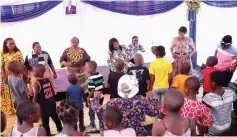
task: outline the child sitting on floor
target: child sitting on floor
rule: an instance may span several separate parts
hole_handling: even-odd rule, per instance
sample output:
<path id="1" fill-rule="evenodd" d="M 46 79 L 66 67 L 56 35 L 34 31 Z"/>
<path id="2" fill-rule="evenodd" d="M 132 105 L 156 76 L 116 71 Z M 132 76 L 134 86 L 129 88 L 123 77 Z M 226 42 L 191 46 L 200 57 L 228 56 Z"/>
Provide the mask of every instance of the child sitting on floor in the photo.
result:
<path id="1" fill-rule="evenodd" d="M 86 103 L 86 107 L 88 107 L 88 104 L 86 96 L 84 90 L 83 92 L 83 88 L 79 85 L 77 85 L 78 80 L 76 76 L 76 74 L 72 74 L 74 73 L 68 75 L 68 81 L 69 81 L 71 85 L 68 87 L 67 92 L 69 99 L 74 100 L 77 105 L 79 109 L 79 127 L 81 132 L 82 132 L 85 130 L 84 121 L 84 119 L 83 104 L 82 97 L 83 99 Z"/>
<path id="2" fill-rule="evenodd" d="M 44 78 L 45 68 L 45 66 L 41 64 L 36 64 L 33 68 L 33 72 L 35 77 L 38 77 L 34 85 L 34 96 L 33 101 L 37 102 L 39 105 L 41 110 L 42 120 L 42 125 L 45 129 L 47 134 L 47 136 L 51 136 L 51 134 L 49 124 L 49 118 L 51 117 L 54 122 L 55 122 L 57 129 L 59 132 L 62 130 L 62 126 L 57 114 L 56 109 L 55 93 L 51 83 L 49 79 L 48 78 Z"/>
<path id="3" fill-rule="evenodd" d="M 103 136 L 133 136 L 135 137 L 136 135 L 136 133 L 134 129 L 130 128 L 123 129 L 121 126 L 121 121 L 122 123 L 123 116 L 120 110 L 115 106 L 113 107 L 107 106 L 103 113 L 103 120 L 104 118 L 105 126 L 109 129 L 104 131 Z"/>
<path id="4" fill-rule="evenodd" d="M 60 104 L 58 108 L 58 115 L 61 120 L 63 124 L 63 129 L 60 133 L 56 135 L 56 137 L 60 137 L 60 136 L 64 137 L 73 136 L 89 136 L 85 133 L 76 131 L 75 128 L 77 124 L 78 120 L 79 110 L 76 103 L 72 100 L 68 99 L 60 102 Z"/>
<path id="5" fill-rule="evenodd" d="M 1 137 L 2 135 L 3 137 L 2 132 L 4 132 L 5 129 L 7 124 L 6 120 L 6 116 L 4 112 L 1 111 Z"/>
<path id="6" fill-rule="evenodd" d="M 11 90 L 13 94 L 14 101 L 13 103 L 16 110 L 18 106 L 22 101 L 27 100 L 28 100 L 27 93 L 27 86 L 22 78 L 19 77 L 20 74 L 23 74 L 24 70 L 24 66 L 17 61 L 13 61 L 8 64 L 8 68 L 12 73 L 13 74 L 8 77 L 8 83 Z M 19 117 L 18 119 L 18 124 L 21 125 L 22 123 L 22 121 Z"/>
<path id="7" fill-rule="evenodd" d="M 111 71 L 108 77 L 108 86 L 107 86 L 110 92 L 110 99 L 117 98 L 121 98 L 118 94 L 118 89 L 117 91 L 118 83 L 119 79 L 125 74 L 123 72 L 124 68 L 124 64 L 123 60 L 119 59 L 117 60 L 116 60 L 114 65 L 116 70 L 115 72 Z"/>
<path id="8" fill-rule="evenodd" d="M 212 115 L 210 109 L 201 102 L 197 100 L 196 96 L 197 96 L 200 87 L 200 83 L 198 78 L 194 77 L 189 77 L 185 82 L 185 90 L 186 98 L 184 98 L 184 103 L 182 107 L 181 106 L 180 114 L 183 116 L 188 117 L 194 120 L 196 125 L 197 125 L 198 129 L 200 135 L 207 134 L 208 132 L 208 127 L 212 125 L 213 123 L 212 119 Z M 168 113 L 167 112 L 162 105 L 160 112 L 161 111 L 160 115 L 159 113 L 159 118 L 163 118 L 161 116 L 162 113 L 164 117 L 164 115 Z"/>
<path id="9" fill-rule="evenodd" d="M 85 68 L 86 71 L 89 76 L 88 79 L 88 91 L 90 92 L 86 94 L 88 94 L 89 110 L 90 125 L 85 129 L 88 131 L 94 131 L 96 130 L 95 121 L 95 111 L 93 111 L 90 105 L 90 99 L 91 101 L 94 95 L 94 91 L 103 91 L 104 89 L 104 80 L 103 75 L 99 73 L 96 71 L 97 67 L 97 63 L 94 61 L 90 61 L 86 63 Z M 103 132 L 104 128 L 104 124 L 103 121 L 102 116 L 103 115 L 97 114 L 97 116 L 99 120 L 99 127 L 101 132 Z M 103 96 L 101 96 L 100 101 L 101 105 L 103 102 Z"/>
<path id="10" fill-rule="evenodd" d="M 183 93 L 184 96 L 186 96 L 184 90 L 185 89 L 184 86 L 185 82 L 190 76 L 191 67 L 190 63 L 186 62 L 182 64 L 181 69 L 181 74 L 176 75 L 174 79 L 174 81 L 172 85 L 172 87 L 176 88 L 178 90 Z"/>
<path id="11" fill-rule="evenodd" d="M 150 83 L 149 72 L 147 68 L 143 66 L 144 64 L 144 60 L 141 54 L 137 53 L 138 54 L 135 54 L 133 58 L 134 60 L 135 66 L 129 67 L 127 71 L 127 74 L 132 75 L 134 75 L 137 79 L 139 83 L 138 82 L 139 86 L 139 91 L 137 95 L 141 95 L 145 97 L 146 97 L 147 90 L 151 88 L 149 87 Z"/>
<path id="12" fill-rule="evenodd" d="M 215 67 L 218 63 L 218 61 L 217 57 L 213 56 L 209 56 L 211 57 L 208 57 L 206 63 L 206 67 L 200 72 L 202 72 L 201 75 L 202 73 L 201 80 L 199 81 L 203 82 L 203 96 L 204 98 L 205 94 L 210 93 L 212 91 L 210 85 L 210 73 L 217 70 Z"/>
<path id="13" fill-rule="evenodd" d="M 180 110 L 183 105 L 184 101 L 184 97 L 182 93 L 175 89 L 171 88 L 165 93 L 164 98 L 164 107 L 168 112 L 168 113 L 164 119 L 160 121 L 153 124 L 152 132 L 152 136 L 196 136 L 196 128 L 194 122 L 190 118 L 184 117 L 180 114 Z"/>
<path id="14" fill-rule="evenodd" d="M 19 136 L 17 137 L 30 136 L 34 136 L 32 137 L 41 136 L 47 136 L 46 133 L 45 129 L 41 127 L 34 127 L 33 124 L 38 122 L 41 116 L 40 110 L 40 106 L 36 103 L 29 100 L 25 100 L 20 103 L 17 109 L 17 111 L 16 113 L 19 118 L 22 119 L 23 122 L 22 125 L 18 126 L 17 125 L 13 127 L 11 131 L 11 135 L 9 136 L 15 136 L 13 137 Z"/>
<path id="15" fill-rule="evenodd" d="M 213 119 L 213 125 L 209 127 L 208 134 L 208 135 L 213 136 L 219 136 L 224 135 L 224 132 L 228 130 L 230 128 L 231 124 L 231 118 L 232 104 L 236 99 L 236 95 L 232 90 L 228 89 L 224 89 L 222 86 L 225 80 L 225 75 L 223 72 L 219 71 L 215 71 L 211 73 L 210 74 L 210 85 L 212 92 L 206 94 L 203 98 L 203 102 L 209 107 L 210 107 Z"/>

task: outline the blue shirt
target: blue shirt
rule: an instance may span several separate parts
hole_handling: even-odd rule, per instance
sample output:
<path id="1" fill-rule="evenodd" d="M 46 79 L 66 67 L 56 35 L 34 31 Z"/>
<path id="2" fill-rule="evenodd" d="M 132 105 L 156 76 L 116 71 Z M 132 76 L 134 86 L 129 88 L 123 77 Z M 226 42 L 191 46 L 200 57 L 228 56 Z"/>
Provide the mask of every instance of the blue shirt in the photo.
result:
<path id="1" fill-rule="evenodd" d="M 82 96 L 81 96 L 83 91 L 81 87 L 82 86 L 76 85 L 72 85 L 68 87 L 68 91 L 69 99 L 74 100 L 78 106 L 79 108 L 79 110 L 83 110 L 83 107 Z"/>

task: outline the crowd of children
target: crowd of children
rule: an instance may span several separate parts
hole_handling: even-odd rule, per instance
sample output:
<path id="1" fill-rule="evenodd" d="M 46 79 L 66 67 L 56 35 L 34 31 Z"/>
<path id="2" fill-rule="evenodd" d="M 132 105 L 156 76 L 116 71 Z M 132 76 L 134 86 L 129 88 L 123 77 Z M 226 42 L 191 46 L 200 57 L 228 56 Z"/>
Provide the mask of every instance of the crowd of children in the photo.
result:
<path id="1" fill-rule="evenodd" d="M 152 53 L 156 55 L 156 60 L 150 63 L 149 70 L 144 65 L 144 60 L 141 54 L 136 53 L 133 57 L 134 65 L 129 68 L 124 75 L 124 64 L 123 60 L 117 59 L 114 64 L 116 71 L 110 71 L 107 84 L 105 84 L 103 75 L 96 71 L 97 67 L 96 61 L 88 61 L 85 65 L 85 70 L 88 75 L 88 91 L 84 91 L 80 85 L 77 85 L 77 76 L 69 73 L 68 78 L 70 85 L 67 90 L 67 98 L 60 102 L 58 109 L 56 108 L 55 93 L 51 83 L 49 79 L 44 77 L 45 66 L 38 64 L 33 67 L 33 75 L 38 78 L 34 85 L 34 97 L 32 101 L 27 98 L 27 90 L 26 85 L 22 79 L 18 75 L 23 73 L 23 67 L 20 63 L 12 61 L 7 68 L 14 74 L 8 77 L 8 82 L 13 93 L 14 99 L 14 104 L 17 111 L 18 124 L 13 127 L 10 134 L 13 136 L 51 136 L 49 124 L 49 118 L 51 117 L 55 123 L 58 133 L 56 136 L 88 136 L 84 131 L 88 130 L 92 131 L 96 130 L 95 121 L 95 113 L 99 120 L 99 126 L 101 135 L 106 136 L 145 136 L 149 135 L 158 136 L 184 136 L 207 135 L 215 136 L 224 134 L 231 126 L 231 116 L 232 104 L 236 99 L 236 94 L 222 85 L 223 81 L 225 77 L 222 72 L 217 70 L 214 66 L 219 62 L 215 56 L 208 57 L 205 68 L 201 69 L 202 77 L 198 78 L 191 75 L 191 68 L 190 63 L 184 62 L 181 67 L 181 73 L 172 78 L 172 63 L 165 59 L 166 52 L 163 46 L 152 47 Z M 154 121 L 151 134 L 145 128 L 143 124 L 146 115 L 153 117 L 158 117 L 159 121 Z M 89 114 L 90 122 L 89 126 L 85 128 L 84 121 L 83 102 L 85 102 L 85 106 L 89 108 Z M 1 111 L 1 132 L 3 132 L 6 126 L 6 115 Z M 202 101 L 196 99 L 202 82 L 204 89 Z M 103 104 L 103 94 L 110 94 L 110 99 L 107 103 Z M 42 127 L 34 127 L 32 124 L 38 122 L 41 117 L 42 123 Z M 79 120 L 79 130 L 77 125 Z"/>

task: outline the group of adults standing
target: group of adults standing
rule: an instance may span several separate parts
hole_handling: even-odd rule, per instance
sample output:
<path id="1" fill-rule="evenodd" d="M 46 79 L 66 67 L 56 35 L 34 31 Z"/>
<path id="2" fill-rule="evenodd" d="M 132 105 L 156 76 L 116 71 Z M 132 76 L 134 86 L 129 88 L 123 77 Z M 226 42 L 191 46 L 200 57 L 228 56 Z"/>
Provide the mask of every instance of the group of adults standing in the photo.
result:
<path id="1" fill-rule="evenodd" d="M 17 61 L 25 65 L 26 70 L 23 76 L 18 76 L 23 78 L 27 84 L 29 82 L 29 96 L 33 96 L 32 84 L 37 79 L 31 74 L 32 68 L 35 64 L 41 64 L 45 65 L 46 71 L 44 75 L 52 80 L 58 78 L 54 67 L 53 62 L 49 54 L 41 49 L 40 43 L 37 42 L 33 43 L 33 51 L 25 57 L 24 61 L 21 51 L 17 47 L 14 40 L 11 38 L 6 38 L 3 43 L 3 49 L 1 53 L 1 110 L 7 113 L 14 113 L 14 108 L 12 102 L 12 94 L 9 88 L 7 80 L 8 76 L 12 74 L 7 67 L 9 62 L 13 61 Z M 62 67 L 67 67 L 67 74 L 76 73 L 78 80 L 78 84 L 82 86 L 86 91 L 87 85 L 87 77 L 84 71 L 84 67 L 85 63 L 91 59 L 87 52 L 82 48 L 79 47 L 79 40 L 76 36 L 71 39 L 71 46 L 65 49 L 60 59 L 60 63 Z M 130 67 L 133 62 L 133 57 L 138 51 L 145 52 L 144 48 L 139 44 L 137 36 L 133 36 L 131 44 L 127 47 L 119 44 L 119 41 L 115 38 L 109 39 L 109 48 L 107 61 L 110 71 L 115 71 L 114 63 L 117 59 L 121 59 L 125 62 L 125 66 L 124 71 L 125 71 Z M 171 47 L 171 52 L 174 59 L 174 75 L 180 74 L 180 68 L 183 62 L 188 62 L 191 64 L 191 56 L 195 50 L 193 40 L 185 35 L 187 32 L 187 27 L 181 27 L 178 31 L 178 36 L 173 39 Z M 228 37 L 229 39 L 223 37 L 222 43 L 218 46 L 217 51 L 220 51 L 222 54 L 221 49 L 237 56 L 237 52 L 235 48 L 231 46 L 233 40 Z M 223 71 L 231 72 L 225 74 L 231 75 L 231 79 L 233 74 L 233 69 L 229 69 Z M 218 60 L 222 60 L 222 56 L 217 52 L 216 53 Z M 218 65 L 226 63 L 220 61 Z M 229 46 L 222 46 L 227 44 Z"/>
<path id="2" fill-rule="evenodd" d="M 21 63 L 21 64 L 25 66 L 25 72 L 18 77 L 22 77 L 25 83 L 29 84 L 28 91 L 28 96 L 29 98 L 33 97 L 33 84 L 37 78 L 32 75 L 32 69 L 34 65 L 39 64 L 44 65 L 46 70 L 44 75 L 52 81 L 57 78 L 57 74 L 54 67 L 53 62 L 50 56 L 47 52 L 41 50 L 40 42 L 35 42 L 32 47 L 33 51 L 26 56 L 25 60 L 24 60 L 21 52 L 16 45 L 14 40 L 11 38 L 6 38 L 3 43 L 3 49 L 1 52 L 1 65 L 0 63 L 1 69 L 1 110 L 8 114 L 15 113 L 13 102 L 12 94 L 10 89 L 8 85 L 8 77 L 11 73 L 8 69 L 9 62 L 13 61 L 17 61 Z M 90 57 L 84 49 L 78 47 L 79 43 L 79 39 L 74 36 L 71 40 L 71 47 L 67 48 L 63 53 L 62 57 L 60 58 L 60 62 L 63 67 L 67 67 L 67 73 L 76 73 L 78 77 L 80 86 L 86 87 L 86 76 L 83 70 L 83 65 L 84 67 L 85 62 L 90 60 Z"/>

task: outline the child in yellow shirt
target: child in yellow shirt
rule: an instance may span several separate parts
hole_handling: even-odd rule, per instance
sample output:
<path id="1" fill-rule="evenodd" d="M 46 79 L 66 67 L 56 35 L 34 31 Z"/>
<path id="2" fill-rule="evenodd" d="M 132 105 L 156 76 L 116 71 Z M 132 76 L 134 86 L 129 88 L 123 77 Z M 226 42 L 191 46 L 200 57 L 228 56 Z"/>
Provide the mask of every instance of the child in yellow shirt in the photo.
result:
<path id="1" fill-rule="evenodd" d="M 180 91 L 185 97 L 184 87 L 185 81 L 190 77 L 190 73 L 191 67 L 190 63 L 186 62 L 181 66 L 181 74 L 176 75 L 176 77 L 174 79 L 172 86 L 173 87 Z"/>

